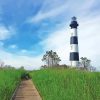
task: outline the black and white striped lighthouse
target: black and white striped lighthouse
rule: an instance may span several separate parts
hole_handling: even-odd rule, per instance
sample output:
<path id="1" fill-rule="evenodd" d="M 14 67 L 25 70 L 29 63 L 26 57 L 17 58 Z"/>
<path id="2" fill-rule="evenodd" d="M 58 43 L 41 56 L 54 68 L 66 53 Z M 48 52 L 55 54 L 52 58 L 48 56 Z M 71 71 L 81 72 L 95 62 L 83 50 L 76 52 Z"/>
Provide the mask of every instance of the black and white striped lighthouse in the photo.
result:
<path id="1" fill-rule="evenodd" d="M 70 58 L 71 66 L 74 67 L 78 67 L 79 65 L 79 57 L 78 44 L 78 39 L 77 30 L 78 24 L 76 18 L 77 17 L 72 17 L 72 20 L 70 25 L 71 29 L 70 38 Z"/>

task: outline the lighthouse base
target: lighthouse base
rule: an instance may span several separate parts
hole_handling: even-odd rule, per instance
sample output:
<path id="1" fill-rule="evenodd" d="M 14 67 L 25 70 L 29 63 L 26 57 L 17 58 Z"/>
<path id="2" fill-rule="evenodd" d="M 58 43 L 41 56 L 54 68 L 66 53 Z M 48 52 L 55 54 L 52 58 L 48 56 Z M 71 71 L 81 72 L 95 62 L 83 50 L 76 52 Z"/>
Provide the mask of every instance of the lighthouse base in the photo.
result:
<path id="1" fill-rule="evenodd" d="M 71 67 L 79 67 L 79 61 L 71 61 Z"/>

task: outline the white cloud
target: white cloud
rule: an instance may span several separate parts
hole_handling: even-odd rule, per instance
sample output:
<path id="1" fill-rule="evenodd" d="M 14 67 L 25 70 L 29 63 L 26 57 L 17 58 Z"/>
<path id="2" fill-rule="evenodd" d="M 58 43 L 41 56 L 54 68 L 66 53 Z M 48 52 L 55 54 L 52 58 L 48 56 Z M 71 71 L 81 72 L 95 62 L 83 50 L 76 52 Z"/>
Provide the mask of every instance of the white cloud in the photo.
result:
<path id="1" fill-rule="evenodd" d="M 42 64 L 41 58 L 43 57 L 41 55 L 36 57 L 33 56 L 33 57 L 18 55 L 7 52 L 3 50 L 0 50 L 0 60 L 1 58 L 3 62 L 4 61 L 6 65 L 11 65 L 17 68 L 21 67 L 19 66 L 24 66 L 26 70 L 27 69 L 31 69 L 29 70 L 35 69 L 39 69 Z"/>
<path id="2" fill-rule="evenodd" d="M 9 48 L 16 49 L 17 47 L 17 45 L 13 44 L 9 46 Z"/>
<path id="3" fill-rule="evenodd" d="M 48 36 L 48 38 L 41 42 L 41 45 L 45 46 L 44 47 L 44 51 L 51 50 L 53 50 L 57 52 L 60 57 L 62 61 L 61 60 L 61 64 L 69 64 L 68 60 L 69 58 L 69 47 L 70 49 L 69 40 L 69 35 L 71 34 L 69 34 L 67 29 L 65 28 L 62 29 L 57 31 Z"/>
<path id="4" fill-rule="evenodd" d="M 79 44 L 80 54 L 81 56 L 85 56 L 91 59 L 92 60 L 92 64 L 98 68 L 99 70 L 100 64 L 99 65 L 100 56 L 99 58 L 100 52 L 99 53 L 100 49 L 100 45 L 99 47 L 100 41 L 100 33 L 99 35 L 100 30 L 99 25 L 100 19 L 100 15 L 99 15 L 94 16 L 96 17 L 92 16 L 87 19 L 88 18 L 82 19 L 80 20 L 79 33 Z"/>
<path id="5" fill-rule="evenodd" d="M 9 38 L 15 34 L 14 28 L 10 27 L 7 28 L 6 26 L 2 25 L 0 25 L 0 40 L 5 40 Z"/>
<path id="6" fill-rule="evenodd" d="M 38 22 L 44 19 L 57 16 L 58 15 L 63 12 L 65 11 L 63 10 L 67 9 L 67 6 L 66 5 L 62 5 L 62 6 L 58 8 L 52 9 L 48 12 L 42 13 L 44 12 L 39 11 L 41 12 L 37 12 L 39 13 L 35 16 L 29 19 L 28 18 L 28 22 L 35 23 L 33 22 Z"/>
<path id="7" fill-rule="evenodd" d="M 99 1 L 91 0 L 91 2 L 86 0 L 82 1 L 78 0 L 76 2 L 73 0 L 69 0 L 65 1 L 67 0 L 62 1 L 58 0 L 51 0 L 49 1 L 45 1 L 42 6 L 41 8 L 36 15 L 30 18 L 28 18 L 27 22 L 32 23 L 41 21 L 47 18 L 52 18 L 52 17 L 54 18 L 58 16 L 61 16 L 62 14 L 67 16 L 67 15 L 74 14 L 72 15 L 77 15 L 82 17 L 83 15 L 87 16 L 85 15 L 90 15 L 90 11 L 93 7 L 97 5 Z"/>
<path id="8" fill-rule="evenodd" d="M 26 49 L 22 49 L 21 52 L 22 53 L 27 53 L 27 50 Z"/>

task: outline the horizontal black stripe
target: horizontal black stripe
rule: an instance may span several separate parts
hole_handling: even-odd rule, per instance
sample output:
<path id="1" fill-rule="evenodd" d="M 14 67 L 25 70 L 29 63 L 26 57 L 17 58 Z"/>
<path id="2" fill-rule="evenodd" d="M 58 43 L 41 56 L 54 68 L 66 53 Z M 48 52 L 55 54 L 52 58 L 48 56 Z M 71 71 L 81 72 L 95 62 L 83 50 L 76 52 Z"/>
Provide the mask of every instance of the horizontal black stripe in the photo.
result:
<path id="1" fill-rule="evenodd" d="M 79 61 L 79 53 L 77 52 L 71 52 L 70 55 L 70 61 Z"/>
<path id="2" fill-rule="evenodd" d="M 70 39 L 70 44 L 78 44 L 78 40 L 77 36 L 72 36 Z"/>

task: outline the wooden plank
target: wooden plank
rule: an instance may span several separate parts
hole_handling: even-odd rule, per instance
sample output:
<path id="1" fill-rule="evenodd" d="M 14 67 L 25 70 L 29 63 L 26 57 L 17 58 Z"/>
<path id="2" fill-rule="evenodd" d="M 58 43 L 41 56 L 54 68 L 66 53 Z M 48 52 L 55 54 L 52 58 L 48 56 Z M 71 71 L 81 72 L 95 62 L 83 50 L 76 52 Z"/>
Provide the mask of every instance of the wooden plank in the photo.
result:
<path id="1" fill-rule="evenodd" d="M 13 100 L 42 100 L 42 99 L 39 94 L 32 81 L 33 80 L 23 80 L 20 85 L 16 92 L 16 93 Z"/>

